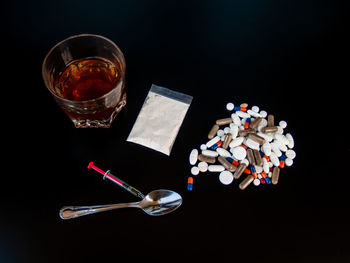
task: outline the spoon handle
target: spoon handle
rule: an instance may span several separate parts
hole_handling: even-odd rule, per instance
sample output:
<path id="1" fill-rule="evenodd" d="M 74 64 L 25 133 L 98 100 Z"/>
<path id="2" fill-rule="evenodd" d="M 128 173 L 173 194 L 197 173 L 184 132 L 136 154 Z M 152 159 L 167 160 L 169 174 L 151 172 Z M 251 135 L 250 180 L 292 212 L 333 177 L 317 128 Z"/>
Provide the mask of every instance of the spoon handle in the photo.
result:
<path id="1" fill-rule="evenodd" d="M 59 214 L 62 219 L 70 219 L 78 217 L 97 213 L 101 212 L 106 211 L 117 209 L 130 207 L 135 208 L 139 207 L 139 202 L 135 202 L 133 203 L 126 203 L 114 204 L 104 205 L 84 206 L 68 206 L 61 208 Z"/>

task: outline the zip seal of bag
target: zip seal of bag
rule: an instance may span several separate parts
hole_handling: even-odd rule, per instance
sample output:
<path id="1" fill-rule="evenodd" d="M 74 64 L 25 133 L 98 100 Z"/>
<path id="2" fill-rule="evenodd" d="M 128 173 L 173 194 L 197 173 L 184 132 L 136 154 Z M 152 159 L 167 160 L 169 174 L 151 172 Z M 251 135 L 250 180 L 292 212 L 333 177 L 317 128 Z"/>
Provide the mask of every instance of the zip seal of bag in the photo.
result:
<path id="1" fill-rule="evenodd" d="M 141 109 L 130 133 L 127 139 L 127 141 L 142 145 L 165 154 L 169 156 L 178 133 L 193 98 L 192 96 L 152 84 L 150 89 Z"/>

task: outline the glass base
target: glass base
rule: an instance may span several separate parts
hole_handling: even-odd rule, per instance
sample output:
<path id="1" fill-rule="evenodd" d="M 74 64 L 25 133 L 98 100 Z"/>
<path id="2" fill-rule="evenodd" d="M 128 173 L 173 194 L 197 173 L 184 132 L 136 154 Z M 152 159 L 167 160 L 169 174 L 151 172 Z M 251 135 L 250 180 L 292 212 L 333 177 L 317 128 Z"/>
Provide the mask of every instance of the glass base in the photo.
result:
<path id="1" fill-rule="evenodd" d="M 75 128 L 110 128 L 115 118 L 118 114 L 123 108 L 126 104 L 126 98 L 124 97 L 118 104 L 115 108 L 115 110 L 114 110 L 109 118 L 100 120 L 101 119 L 97 120 L 83 119 L 85 120 L 72 119 L 72 121 L 75 126 Z"/>

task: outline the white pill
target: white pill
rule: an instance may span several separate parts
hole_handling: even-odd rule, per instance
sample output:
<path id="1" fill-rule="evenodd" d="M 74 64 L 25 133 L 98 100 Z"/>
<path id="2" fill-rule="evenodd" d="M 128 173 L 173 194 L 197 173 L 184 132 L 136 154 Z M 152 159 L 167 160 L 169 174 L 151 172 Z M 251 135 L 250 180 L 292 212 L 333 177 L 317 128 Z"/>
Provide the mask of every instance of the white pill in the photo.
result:
<path id="1" fill-rule="evenodd" d="M 244 137 L 242 136 L 238 137 L 235 137 L 237 138 L 233 139 L 229 145 L 230 148 L 233 148 L 238 146 L 242 144 L 244 140 Z"/>
<path id="2" fill-rule="evenodd" d="M 262 179 L 262 175 L 260 174 L 258 174 L 257 177 L 258 179 Z"/>
<path id="3" fill-rule="evenodd" d="M 240 163 L 242 164 L 246 164 L 248 166 L 249 165 L 249 161 L 247 159 L 243 159 Z"/>
<path id="4" fill-rule="evenodd" d="M 294 140 L 291 134 L 289 133 L 288 132 L 285 136 L 288 141 L 287 147 L 288 146 L 290 149 L 294 148 Z"/>
<path id="5" fill-rule="evenodd" d="M 238 129 L 239 131 L 238 126 L 239 125 L 233 124 L 231 128 L 231 131 L 232 139 L 235 139 L 236 138 L 238 134 Z"/>
<path id="6" fill-rule="evenodd" d="M 279 148 L 276 142 L 271 142 L 273 143 L 270 143 L 272 151 L 273 152 L 275 153 L 277 157 L 279 157 L 283 154 L 282 153 Z"/>
<path id="7" fill-rule="evenodd" d="M 219 129 L 216 134 L 218 135 L 216 136 L 220 136 L 220 137 L 224 135 L 225 134 L 224 130 L 220 129 Z"/>
<path id="8" fill-rule="evenodd" d="M 253 106 L 252 109 L 253 111 L 258 113 L 260 109 L 259 108 L 258 106 Z"/>
<path id="9" fill-rule="evenodd" d="M 281 142 L 286 145 L 289 143 L 288 139 L 282 134 L 277 134 L 277 132 L 274 136 L 275 139 Z"/>
<path id="10" fill-rule="evenodd" d="M 263 152 L 266 156 L 270 156 L 271 152 L 271 146 L 269 142 L 265 142 L 262 146 L 262 150 Z"/>
<path id="11" fill-rule="evenodd" d="M 191 165 L 195 165 L 195 164 L 197 161 L 198 154 L 198 150 L 197 149 L 193 149 L 190 154 L 189 159 L 189 161 Z"/>
<path id="12" fill-rule="evenodd" d="M 281 141 L 277 140 L 274 140 L 274 142 L 278 147 L 280 151 L 285 152 L 288 150 L 286 145 Z"/>
<path id="13" fill-rule="evenodd" d="M 219 136 L 215 136 L 213 139 L 209 140 L 206 144 L 207 147 L 209 148 L 215 144 L 219 141 L 220 141 L 220 137 Z"/>
<path id="14" fill-rule="evenodd" d="M 236 111 L 236 115 L 237 115 L 242 118 L 250 118 L 250 115 L 248 113 L 240 111 Z"/>
<path id="15" fill-rule="evenodd" d="M 262 158 L 263 160 L 263 169 L 266 174 L 268 173 L 270 169 L 268 168 L 270 168 L 269 165 L 268 160 L 267 162 L 266 158 Z"/>
<path id="16" fill-rule="evenodd" d="M 287 150 L 285 154 L 286 156 L 287 157 L 293 160 L 296 156 L 296 154 L 294 150 Z"/>
<path id="17" fill-rule="evenodd" d="M 197 166 L 198 166 L 200 172 L 206 172 L 208 169 L 208 164 L 205 162 L 199 162 Z"/>
<path id="18" fill-rule="evenodd" d="M 191 169 L 191 174 L 194 175 L 198 175 L 200 171 L 198 167 L 197 166 L 193 166 Z"/>
<path id="19" fill-rule="evenodd" d="M 234 104 L 232 103 L 227 103 L 226 105 L 226 109 L 230 111 L 232 111 L 234 108 Z"/>
<path id="20" fill-rule="evenodd" d="M 234 114 L 231 114 L 231 118 L 232 118 L 234 124 L 239 125 L 241 124 L 241 121 L 239 117 L 236 113 L 232 113 Z"/>
<path id="21" fill-rule="evenodd" d="M 230 132 L 231 132 L 231 131 L 230 127 L 225 127 L 224 129 L 224 133 L 227 134 Z"/>
<path id="22" fill-rule="evenodd" d="M 256 173 L 260 174 L 263 170 L 264 169 L 260 166 L 256 166 L 255 164 L 254 168 L 255 166 Z M 264 159 L 265 159 L 265 158 L 264 157 Z"/>
<path id="23" fill-rule="evenodd" d="M 293 160 L 289 158 L 286 158 L 285 162 L 286 166 L 292 166 L 293 162 Z"/>
<path id="24" fill-rule="evenodd" d="M 225 170 L 224 166 L 220 165 L 209 165 L 208 167 L 208 171 L 211 172 L 221 172 Z"/>
<path id="25" fill-rule="evenodd" d="M 262 110 L 258 113 L 262 116 L 260 117 L 266 118 L 267 116 L 267 112 L 263 110 Z"/>
<path id="26" fill-rule="evenodd" d="M 235 159 L 239 160 L 243 160 L 246 156 L 246 151 L 243 147 L 239 146 L 236 147 L 231 149 L 232 154 Z"/>
<path id="27" fill-rule="evenodd" d="M 276 133 L 279 134 L 283 134 L 284 133 L 284 129 L 280 126 L 277 126 L 278 129 Z"/>
<path id="28" fill-rule="evenodd" d="M 231 156 L 230 152 L 225 149 L 224 149 L 220 147 L 219 146 L 216 150 L 217 153 L 221 156 L 227 158 L 227 157 L 231 157 Z"/>
<path id="29" fill-rule="evenodd" d="M 260 184 L 260 180 L 258 179 L 254 179 L 253 183 L 255 186 L 259 186 Z"/>
<path id="30" fill-rule="evenodd" d="M 269 172 L 268 175 L 269 178 L 272 178 L 272 172 Z"/>
<path id="31" fill-rule="evenodd" d="M 277 156 L 273 151 L 269 157 L 273 165 L 278 167 L 280 164 L 279 158 Z"/>
<path id="32" fill-rule="evenodd" d="M 283 120 L 279 122 L 279 126 L 283 128 L 284 130 L 287 126 L 287 122 Z"/>
<path id="33" fill-rule="evenodd" d="M 259 150 L 260 148 L 260 144 L 257 142 L 249 138 L 245 140 L 244 144 L 250 148 L 255 150 Z"/>
<path id="34" fill-rule="evenodd" d="M 232 173 L 229 171 L 225 170 L 220 173 L 219 178 L 220 182 L 225 185 L 228 185 L 232 183 L 234 178 Z"/>
<path id="35" fill-rule="evenodd" d="M 209 150 L 203 150 L 202 153 L 203 155 L 213 157 L 217 157 L 218 155 L 219 154 L 215 151 Z"/>
<path id="36" fill-rule="evenodd" d="M 261 115 L 259 113 L 252 110 L 247 110 L 247 112 L 250 116 L 254 117 L 258 118 L 256 117 L 261 117 Z"/>
<path id="37" fill-rule="evenodd" d="M 206 150 L 207 148 L 206 144 L 201 144 L 200 147 L 201 150 Z"/>

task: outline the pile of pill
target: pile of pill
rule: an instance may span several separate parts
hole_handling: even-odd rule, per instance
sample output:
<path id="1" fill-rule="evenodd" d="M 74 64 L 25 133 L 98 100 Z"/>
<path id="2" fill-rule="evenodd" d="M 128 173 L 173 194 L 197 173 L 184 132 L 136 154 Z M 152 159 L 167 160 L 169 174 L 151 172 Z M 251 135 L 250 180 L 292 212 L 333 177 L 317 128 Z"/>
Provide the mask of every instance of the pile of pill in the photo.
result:
<path id="1" fill-rule="evenodd" d="M 191 173 L 193 176 L 188 177 L 187 188 L 191 192 L 193 188 L 193 177 L 198 175 L 201 172 L 214 172 L 219 173 L 219 179 L 222 184 L 227 185 L 240 178 L 244 173 L 246 176 L 239 184 L 239 188 L 243 190 L 252 183 L 256 186 L 264 184 L 277 184 L 279 179 L 280 169 L 286 166 L 291 166 L 296 155 L 294 149 L 294 139 L 290 133 L 284 134 L 284 130 L 287 126 L 287 121 L 281 121 L 275 126 L 274 115 L 270 114 L 256 106 L 249 109 L 247 102 L 235 107 L 234 103 L 229 103 L 225 106 L 227 110 L 233 112 L 230 117 L 222 119 L 218 119 L 209 132 L 208 137 L 209 141 L 204 144 L 200 145 L 200 154 L 197 149 L 193 149 L 190 153 L 189 160 L 191 167 Z"/>

